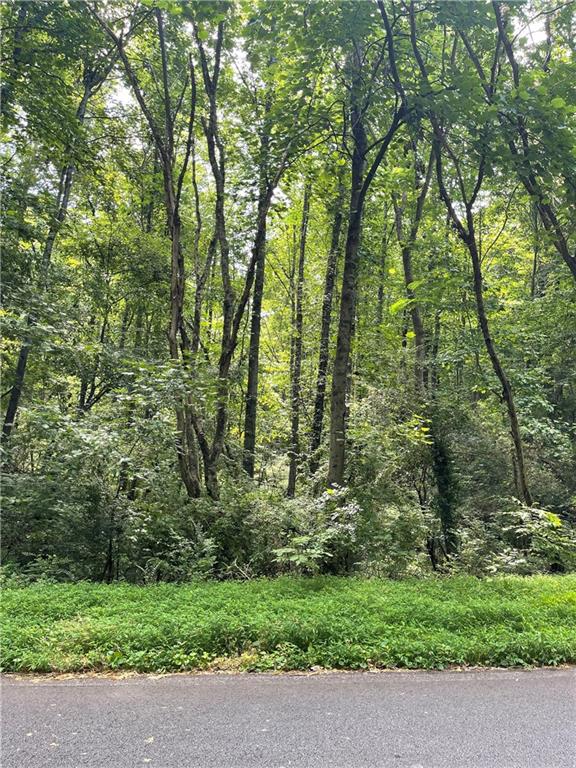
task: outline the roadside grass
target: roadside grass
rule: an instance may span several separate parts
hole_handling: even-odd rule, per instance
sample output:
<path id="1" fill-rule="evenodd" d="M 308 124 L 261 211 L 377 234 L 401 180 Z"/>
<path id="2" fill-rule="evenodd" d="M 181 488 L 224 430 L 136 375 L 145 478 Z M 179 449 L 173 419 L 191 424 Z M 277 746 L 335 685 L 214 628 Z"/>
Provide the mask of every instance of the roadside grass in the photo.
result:
<path id="1" fill-rule="evenodd" d="M 201 582 L 190 584 L 161 584 L 150 586 L 79 584 L 41 585 L 4 589 L 0 615 L 2 628 L 1 667 L 4 672 L 66 672 L 124 670 L 155 672 L 214 669 L 261 670 L 295 670 L 316 667 L 343 669 L 384 668 L 440 668 L 452 665 L 555 665 L 576 661 L 576 574 L 560 576 L 501 577 L 479 580 L 471 576 L 401 581 L 333 577 L 264 579 L 247 582 Z"/>

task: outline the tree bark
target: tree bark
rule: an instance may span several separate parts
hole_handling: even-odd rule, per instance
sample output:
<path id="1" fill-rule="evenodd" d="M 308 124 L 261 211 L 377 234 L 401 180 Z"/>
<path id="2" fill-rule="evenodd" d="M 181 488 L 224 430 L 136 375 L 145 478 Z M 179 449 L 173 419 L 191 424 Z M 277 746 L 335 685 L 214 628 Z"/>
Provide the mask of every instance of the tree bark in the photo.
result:
<path id="1" fill-rule="evenodd" d="M 308 179 L 305 184 L 299 246 L 299 253 L 296 282 L 295 311 L 295 320 L 293 332 L 293 360 L 291 390 L 291 433 L 289 463 L 289 471 L 287 489 L 287 496 L 291 498 L 295 495 L 298 466 L 300 459 L 300 436 L 299 432 L 300 416 L 301 382 L 302 355 L 303 345 L 303 295 L 306 246 L 309 217 L 311 185 Z"/>
<path id="2" fill-rule="evenodd" d="M 208 102 L 208 119 L 203 121 L 209 160 L 216 189 L 215 212 L 215 230 L 220 248 L 220 262 L 223 298 L 222 303 L 222 333 L 218 366 L 218 377 L 213 437 L 210 446 L 199 418 L 193 420 L 203 458 L 207 491 L 213 499 L 219 498 L 217 464 L 223 450 L 228 420 L 229 377 L 231 364 L 238 341 L 239 332 L 258 269 L 260 268 L 259 279 L 264 280 L 262 271 L 265 254 L 266 219 L 274 191 L 287 166 L 290 147 L 290 141 L 272 177 L 265 173 L 266 183 L 260 189 L 258 217 L 255 240 L 240 295 L 236 297 L 230 273 L 229 245 L 226 232 L 225 205 L 225 151 L 219 135 L 216 95 L 220 69 L 224 22 L 219 22 L 212 73 L 209 68 L 204 46 L 194 22 L 194 33 L 202 67 L 204 86 Z M 252 399 L 255 385 L 257 406 L 257 384 L 254 380 L 256 362 L 253 358 Z M 265 144 L 261 149 L 264 157 L 267 153 Z M 254 348 L 259 332 L 259 328 L 254 339 Z M 248 453 L 254 453 L 249 444 Z M 254 316 L 255 325 L 260 321 Z"/>
<path id="3" fill-rule="evenodd" d="M 344 193 L 344 184 L 339 179 L 339 187 L 335 204 L 330 247 L 325 274 L 322 305 L 321 325 L 315 399 L 311 432 L 310 453 L 310 473 L 315 474 L 319 467 L 318 452 L 322 439 L 326 390 L 328 369 L 333 297 L 337 273 L 337 267 L 343 216 L 342 212 Z"/>
<path id="4" fill-rule="evenodd" d="M 267 99 L 265 109 L 265 123 L 260 142 L 260 171 L 257 228 L 253 248 L 253 256 L 255 260 L 255 273 L 251 311 L 247 385 L 245 405 L 243 445 L 243 468 L 250 478 L 254 478 L 257 423 L 258 390 L 259 382 L 259 360 L 261 325 L 261 315 L 265 276 L 267 217 L 271 199 L 269 192 L 268 165 L 268 158 L 270 139 L 267 119 L 270 108 L 270 100 Z"/>
<path id="5" fill-rule="evenodd" d="M 14 376 L 14 382 L 11 388 L 2 430 L 2 444 L 8 441 L 15 423 L 22 392 L 30 349 L 31 343 L 30 339 L 25 339 L 20 348 Z M 27 325 L 31 325 L 30 317 Z"/>
<path id="6" fill-rule="evenodd" d="M 364 205 L 367 193 L 392 140 L 404 119 L 405 113 L 404 100 L 399 108 L 396 104 L 388 131 L 377 142 L 378 148 L 368 169 L 364 175 L 368 145 L 364 117 L 372 96 L 365 94 L 365 74 L 363 70 L 363 53 L 360 46 L 356 45 L 351 59 L 352 81 L 350 91 L 350 122 L 353 146 L 351 174 L 351 190 L 345 251 L 338 332 L 332 382 L 330 432 L 330 451 L 327 481 L 329 486 L 342 486 L 344 479 L 346 440 L 346 422 L 347 418 L 346 397 L 348 386 L 351 347 L 353 338 L 359 266 L 359 249 Z M 386 41 L 389 63 L 395 82 L 398 81 L 395 59 L 393 35 L 383 6 L 381 10 L 386 21 Z M 371 76 L 375 77 L 376 67 Z"/>
<path id="7" fill-rule="evenodd" d="M 354 144 L 351 173 L 351 191 L 341 293 L 338 333 L 332 380 L 330 434 L 330 452 L 327 482 L 329 486 L 343 485 L 345 462 L 346 419 L 346 397 L 353 326 L 357 295 L 358 259 L 363 209 L 362 191 L 367 143 L 362 111 L 358 102 L 358 82 L 352 93 L 351 115 L 352 119 L 352 132 Z"/>
<path id="8" fill-rule="evenodd" d="M 182 184 L 192 150 L 196 100 L 194 69 L 189 58 L 189 74 L 191 94 L 190 114 L 188 120 L 188 138 L 183 162 L 177 181 L 174 177 L 175 157 L 173 129 L 175 118 L 172 114 L 168 76 L 168 63 L 162 12 L 158 7 L 155 11 L 158 31 L 158 40 L 161 54 L 164 113 L 164 140 L 159 151 L 164 183 L 166 214 L 171 243 L 171 261 L 170 322 L 168 334 L 170 355 L 175 360 L 185 359 L 191 347 L 184 320 L 184 303 L 186 284 L 185 266 L 181 240 L 180 203 Z M 198 498 L 201 494 L 198 459 L 188 399 L 184 397 L 176 406 L 177 437 L 176 448 L 180 475 L 189 497 Z"/>
<path id="9" fill-rule="evenodd" d="M 248 375 L 245 402 L 244 434 L 243 445 L 243 468 L 250 478 L 254 478 L 257 417 L 259 370 L 259 358 L 261 327 L 261 316 L 265 274 L 266 224 L 265 217 L 261 229 L 257 234 L 254 247 L 256 254 L 256 265 L 251 316 L 248 364 Z"/>
<path id="10" fill-rule="evenodd" d="M 469 252 L 473 270 L 473 285 L 478 319 L 485 347 L 495 373 L 502 387 L 502 398 L 506 404 L 509 420 L 510 430 L 516 457 L 516 474 L 522 500 L 528 505 L 532 505 L 532 498 L 527 482 L 523 449 L 518 418 L 511 385 L 502 365 L 491 335 L 489 323 L 485 307 L 483 289 L 483 279 L 480 256 L 475 232 L 473 212 L 473 199 L 464 201 L 466 213 L 466 226 L 459 218 L 445 185 L 442 164 L 442 136 L 436 124 L 435 130 L 436 138 L 436 159 L 438 183 L 441 197 L 445 204 L 454 228 Z M 481 170 L 474 189 L 480 190 Z"/>
<path id="11" fill-rule="evenodd" d="M 159 122 L 146 100 L 125 48 L 125 38 L 119 37 L 95 9 L 89 8 L 90 12 L 114 43 L 135 97 L 149 126 L 162 170 L 167 226 L 171 242 L 170 319 L 168 331 L 169 352 L 172 359 L 185 362 L 191 345 L 186 330 L 183 314 L 186 281 L 184 260 L 181 243 L 180 201 L 183 183 L 194 144 L 194 131 L 196 100 L 196 86 L 193 62 L 189 55 L 190 108 L 188 118 L 188 129 L 181 166 L 177 177 L 175 171 L 174 127 L 176 115 L 172 110 L 169 83 L 169 66 L 162 11 L 158 7 L 154 9 L 157 27 L 159 48 L 161 58 L 163 122 Z M 181 477 L 189 496 L 197 497 L 201 494 L 196 450 L 192 427 L 191 404 L 186 396 L 176 406 L 176 417 L 177 427 L 176 450 Z"/>
<path id="12" fill-rule="evenodd" d="M 217 466 L 223 449 L 228 419 L 228 382 L 230 367 L 237 340 L 238 331 L 254 277 L 255 261 L 253 257 L 245 282 L 249 285 L 248 293 L 244 292 L 239 303 L 235 309 L 235 297 L 230 272 L 229 244 L 225 216 L 225 153 L 219 132 L 217 102 L 217 95 L 225 22 L 221 21 L 218 25 L 212 73 L 197 25 L 193 22 L 194 34 L 200 59 L 205 93 L 208 101 L 208 117 L 202 121 L 207 146 L 209 162 L 216 189 L 215 206 L 215 237 L 220 251 L 220 269 L 223 295 L 222 304 L 222 331 L 221 346 L 218 364 L 218 377 L 216 397 L 216 413 L 213 438 L 210 446 L 199 415 L 193 415 L 193 423 L 203 459 L 206 490 L 212 499 L 218 500 L 220 495 Z"/>
<path id="13" fill-rule="evenodd" d="M 469 235 L 467 244 L 473 267 L 474 289 L 479 323 L 486 349 L 492 364 L 493 369 L 502 387 L 502 396 L 506 404 L 510 425 L 510 429 L 516 456 L 516 465 L 520 495 L 529 507 L 532 503 L 532 498 L 528 487 L 520 428 L 511 385 L 503 368 L 492 339 L 485 307 L 483 293 L 483 279 L 480 260 L 474 231 L 470 216 L 469 223 Z"/>

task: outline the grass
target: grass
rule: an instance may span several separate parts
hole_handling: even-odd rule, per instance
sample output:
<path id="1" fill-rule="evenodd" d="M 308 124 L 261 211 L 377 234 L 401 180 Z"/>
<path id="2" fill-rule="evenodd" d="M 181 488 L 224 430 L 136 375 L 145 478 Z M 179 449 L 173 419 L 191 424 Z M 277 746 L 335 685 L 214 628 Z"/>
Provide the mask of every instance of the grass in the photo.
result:
<path id="1" fill-rule="evenodd" d="M 576 576 L 501 577 L 482 580 L 469 577 L 400 581 L 329 577 L 160 585 L 148 586 L 80 584 L 31 586 L 4 590 L 1 615 L 2 627 L 1 670 L 17 672 L 74 672 L 94 670 L 131 670 L 151 672 L 210 669 L 267 670 L 296 670 L 314 666 L 345 669 L 405 667 L 410 668 L 440 668 L 451 665 L 554 665 L 576 661 Z"/>

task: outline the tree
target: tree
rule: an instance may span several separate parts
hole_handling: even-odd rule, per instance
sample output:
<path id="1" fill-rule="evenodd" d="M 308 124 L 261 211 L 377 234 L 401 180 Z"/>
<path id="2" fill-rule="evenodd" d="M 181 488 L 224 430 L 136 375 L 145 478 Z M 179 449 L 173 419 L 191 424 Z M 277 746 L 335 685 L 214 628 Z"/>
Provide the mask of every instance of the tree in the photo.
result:
<path id="1" fill-rule="evenodd" d="M 176 106 L 173 110 L 169 76 L 170 78 L 163 13 L 157 7 L 154 12 L 157 29 L 157 41 L 161 62 L 162 104 L 163 122 L 159 124 L 152 105 L 148 103 L 126 49 L 125 34 L 116 34 L 106 20 L 93 9 L 92 14 L 115 45 L 129 83 L 147 122 L 154 141 L 162 171 L 167 224 L 172 246 L 171 260 L 170 317 L 168 336 L 171 357 L 175 360 L 189 353 L 190 341 L 184 320 L 183 312 L 186 280 L 181 240 L 181 223 L 180 208 L 183 185 L 192 152 L 196 104 L 196 83 L 192 58 L 188 56 L 188 75 L 185 80 Z M 178 459 L 182 479 L 190 496 L 197 497 L 201 493 L 196 449 L 191 428 L 188 406 L 185 399 L 175 408 L 178 431 L 176 443 Z M 183 106 L 185 90 L 190 90 L 190 105 L 186 120 L 186 141 L 179 171 L 176 170 L 175 123 Z"/>
<path id="2" fill-rule="evenodd" d="M 569 208 L 573 220 L 574 179 L 568 169 L 572 161 L 574 142 L 574 131 L 558 131 L 558 135 L 550 137 L 547 110 L 544 123 L 548 126 L 539 132 L 545 147 L 546 159 L 538 157 L 537 141 L 530 136 L 527 118 L 521 105 L 525 98 L 530 98 L 526 88 L 533 85 L 533 78 L 526 77 L 523 82 L 521 78 L 521 69 L 506 27 L 502 3 L 492 2 L 497 24 L 499 40 L 503 47 L 511 69 L 515 98 L 509 108 L 501 112 L 501 124 L 508 138 L 508 145 L 517 174 L 534 203 L 542 223 L 557 251 L 576 279 L 576 253 L 571 253 L 569 244 L 570 218 L 563 222 L 554 207 L 553 202 L 555 183 L 559 175 L 560 187 L 566 186 Z M 555 96 L 544 87 L 544 93 L 550 100 L 550 106 L 561 111 L 569 111 L 562 95 Z M 467 50 L 476 67 L 483 84 L 487 85 L 486 76 L 478 59 L 468 42 Z M 550 170 L 549 162 L 557 153 L 559 169 L 556 173 L 555 162 Z M 549 48 L 543 68 L 545 72 L 548 68 L 551 52 Z M 550 19 L 548 16 L 548 43 L 551 47 Z"/>
<path id="3" fill-rule="evenodd" d="M 293 333 L 291 343 L 291 440 L 287 494 L 290 498 L 295 496 L 298 466 L 300 459 L 300 416 L 301 380 L 303 345 L 303 298 L 306 249 L 310 210 L 310 197 L 311 193 L 310 182 L 307 180 L 304 186 L 297 266 L 295 273 L 295 295 L 293 303 Z"/>
<path id="4" fill-rule="evenodd" d="M 324 280 L 324 286 L 322 296 L 322 308 L 316 385 L 310 447 L 310 470 L 313 475 L 318 469 L 319 464 L 317 454 L 322 442 L 325 402 L 328 374 L 330 335 L 332 319 L 332 307 L 335 288 L 343 218 L 344 192 L 344 184 L 341 171 L 338 175 L 336 198 L 331 206 L 333 219 L 329 249 Z"/>
<path id="5" fill-rule="evenodd" d="M 485 126 L 480 135 L 477 164 L 467 187 L 463 160 L 457 154 L 448 138 L 448 133 L 432 107 L 429 113 L 433 131 L 437 178 L 439 193 L 446 207 L 451 224 L 468 250 L 472 262 L 474 291 L 478 320 L 486 349 L 495 373 L 502 387 L 502 396 L 507 408 L 511 434 L 514 446 L 515 472 L 519 494 L 524 502 L 530 506 L 532 500 L 527 481 L 522 441 L 516 406 L 510 381 L 504 369 L 492 338 L 484 298 L 481 258 L 476 235 L 474 216 L 474 207 L 482 188 L 487 166 L 487 154 L 491 136 L 491 125 Z M 427 90 L 433 92 L 427 67 L 418 47 L 414 2 L 410 4 L 410 34 L 414 55 Z M 460 216 L 447 186 L 443 159 L 445 154 L 448 158 L 456 176 L 459 193 L 459 204 L 464 208 L 464 217 Z M 495 63 L 491 70 L 491 80 L 486 85 L 488 99 L 492 100 L 495 91 L 498 68 Z M 495 49 L 494 62 L 498 60 L 498 48 Z"/>
<path id="6" fill-rule="evenodd" d="M 21 580 L 183 581 L 200 578 L 247 578 L 293 572 L 357 573 L 402 578 L 438 571 L 483 574 L 554 572 L 573 568 L 576 422 L 574 233 L 574 4 L 412 4 L 244 0 L 45 3 L 33 1 L 1 6 L 5 75 L 2 92 L 3 335 L 5 434 L 3 442 L 3 573 Z"/>
<path id="7" fill-rule="evenodd" d="M 386 129 L 370 144 L 366 128 L 367 113 L 374 100 L 374 81 L 378 76 L 387 51 L 390 66 L 393 72 L 395 67 L 394 38 L 389 24 L 383 49 L 379 50 L 375 60 L 369 64 L 361 40 L 353 38 L 350 42 L 352 50 L 348 53 L 347 70 L 349 86 L 349 120 L 350 140 L 352 144 L 350 195 L 339 317 L 338 333 L 332 381 L 330 435 L 330 455 L 327 481 L 329 485 L 342 485 L 344 481 L 346 428 L 346 398 L 349 376 L 349 365 L 356 305 L 360 242 L 364 204 L 371 184 L 391 142 L 404 118 L 404 106 L 398 98 L 391 106 L 392 116 Z M 371 149 L 374 155 L 367 167 L 367 162 Z M 369 84 L 367 91 L 364 85 L 367 79 Z"/>
<path id="8" fill-rule="evenodd" d="M 114 64 L 114 58 L 101 48 L 101 41 L 88 38 L 88 44 L 82 63 L 81 90 L 81 96 L 74 115 L 75 121 L 72 135 L 64 149 L 65 162 L 58 175 L 58 183 L 51 218 L 43 243 L 36 288 L 41 295 L 47 292 L 51 260 L 55 242 L 67 215 L 71 191 L 77 160 L 82 154 L 78 146 L 81 142 L 81 130 L 84 124 L 89 100 L 97 94 Z M 20 347 L 3 423 L 2 434 L 2 443 L 7 444 L 16 420 L 22 394 L 32 342 L 31 336 L 27 333 Z M 2 101 L 2 109 L 3 117 L 7 114 L 22 64 L 22 49 L 25 44 L 25 36 L 34 33 L 34 24 L 40 22 L 32 17 L 27 21 L 28 8 L 23 2 L 19 8 L 14 36 L 12 76 L 6 79 Z M 25 324 L 30 328 L 36 323 L 35 315 L 28 313 Z"/>

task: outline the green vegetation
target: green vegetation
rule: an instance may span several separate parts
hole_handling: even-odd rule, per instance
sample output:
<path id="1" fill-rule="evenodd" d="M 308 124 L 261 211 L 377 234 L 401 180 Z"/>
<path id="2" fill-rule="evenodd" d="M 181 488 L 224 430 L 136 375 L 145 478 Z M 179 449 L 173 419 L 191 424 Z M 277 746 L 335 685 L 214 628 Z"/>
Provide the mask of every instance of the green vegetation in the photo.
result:
<path id="1" fill-rule="evenodd" d="M 315 665 L 328 668 L 439 668 L 449 665 L 553 665 L 576 661 L 576 576 L 501 577 L 479 580 L 467 576 L 403 582 L 332 577 L 262 579 L 248 582 L 216 582 L 138 587 L 131 585 L 42 585 L 6 589 L 3 601 L 2 669 L 27 672 L 108 670 L 167 671 L 213 669 L 272 670 L 307 669 Z"/>
<path id="2" fill-rule="evenodd" d="M 3 477 L 2 561 L 9 583 L 100 581 L 138 584 L 284 576 L 357 575 L 396 579 L 435 575 L 566 574 L 576 569 L 576 0 L 487 2 L 360 0 L 8 0 L 0 4 L 3 80 L 0 94 L 2 225 L 1 465 Z"/>

